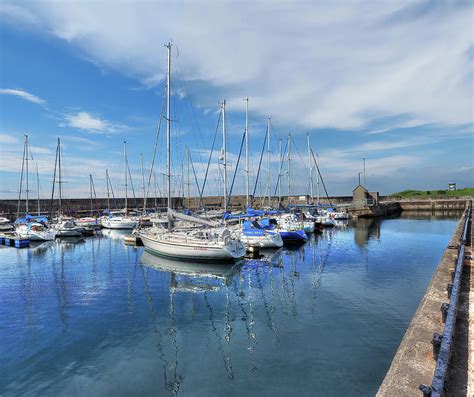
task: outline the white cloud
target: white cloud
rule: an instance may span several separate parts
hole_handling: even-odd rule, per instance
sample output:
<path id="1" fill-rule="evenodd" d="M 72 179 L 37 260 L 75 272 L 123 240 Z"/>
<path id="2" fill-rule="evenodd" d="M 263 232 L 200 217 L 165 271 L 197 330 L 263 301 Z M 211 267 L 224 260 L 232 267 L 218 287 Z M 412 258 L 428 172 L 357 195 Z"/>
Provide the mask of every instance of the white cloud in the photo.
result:
<path id="1" fill-rule="evenodd" d="M 27 101 L 37 104 L 41 105 L 45 105 L 47 101 L 43 99 L 26 91 L 18 89 L 0 89 L 0 94 L 9 95 L 15 96 Z"/>
<path id="2" fill-rule="evenodd" d="M 30 24 L 68 42 L 79 49 L 93 62 L 118 70 L 148 84 L 158 81 L 164 77 L 166 53 L 161 45 L 172 37 L 177 44 L 173 64 L 178 75 L 190 82 L 203 81 L 220 96 L 228 96 L 229 110 L 243 110 L 243 96 L 250 96 L 250 110 L 264 116 L 272 113 L 278 121 L 308 127 L 362 128 L 375 119 L 403 114 L 414 120 L 423 120 L 429 123 L 470 124 L 472 119 L 472 4 L 415 1 L 411 2 L 338 2 L 299 3 L 287 2 L 247 4 L 244 8 L 234 3 L 188 3 L 182 4 L 110 2 L 75 3 L 42 2 L 24 3 L 9 14 L 14 18 L 21 14 L 35 14 L 35 22 Z M 201 87 L 193 94 L 203 108 L 209 108 L 218 100 Z"/>
<path id="3" fill-rule="evenodd" d="M 72 128 L 76 128 L 91 133 L 116 133 L 126 128 L 125 125 L 114 124 L 106 120 L 102 119 L 87 112 L 82 111 L 77 113 L 67 114 L 63 116 L 65 121 L 59 124 L 62 127 L 67 126 Z"/>

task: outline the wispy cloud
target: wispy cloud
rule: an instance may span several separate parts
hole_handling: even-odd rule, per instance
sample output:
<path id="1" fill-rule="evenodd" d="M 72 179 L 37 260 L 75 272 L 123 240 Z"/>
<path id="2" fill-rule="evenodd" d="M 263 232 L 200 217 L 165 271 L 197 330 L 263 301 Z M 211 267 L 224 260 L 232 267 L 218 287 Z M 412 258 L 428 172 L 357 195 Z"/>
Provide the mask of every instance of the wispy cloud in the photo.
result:
<path id="1" fill-rule="evenodd" d="M 68 127 L 75 128 L 94 134 L 106 134 L 117 133 L 126 129 L 127 126 L 120 124 L 115 124 L 108 121 L 97 116 L 95 116 L 87 112 L 81 111 L 76 113 L 66 114 L 64 116 L 64 121 L 59 124 L 59 126 L 64 127 Z"/>
<path id="2" fill-rule="evenodd" d="M 86 57 L 102 67 L 116 69 L 141 81 L 156 83 L 164 77 L 165 54 L 156 50 L 156 43 L 166 42 L 172 36 L 175 41 L 173 65 L 192 90 L 194 82 L 205 82 L 214 95 L 200 85 L 196 100 L 205 110 L 224 94 L 228 98 L 229 110 L 243 110 L 243 97 L 250 96 L 251 111 L 261 115 L 276 114 L 280 122 L 312 128 L 327 127 L 343 129 L 362 129 L 379 117 L 409 114 L 410 119 L 451 125 L 472 123 L 472 40 L 471 29 L 472 4 L 468 2 L 448 3 L 428 3 L 420 0 L 409 2 L 338 2 L 294 3 L 278 2 L 270 7 L 265 3 L 255 3 L 242 8 L 233 3 L 170 4 L 166 7 L 156 3 L 110 3 L 106 2 L 80 3 L 36 2 L 23 4 L 22 8 L 36 15 L 34 27 L 46 31 L 78 48 Z M 18 19 L 18 7 L 10 15 Z"/>
<path id="3" fill-rule="evenodd" d="M 37 104 L 42 105 L 46 105 L 47 101 L 35 95 L 23 90 L 19 89 L 0 89 L 0 94 L 9 95 L 15 96 L 27 101 Z"/>

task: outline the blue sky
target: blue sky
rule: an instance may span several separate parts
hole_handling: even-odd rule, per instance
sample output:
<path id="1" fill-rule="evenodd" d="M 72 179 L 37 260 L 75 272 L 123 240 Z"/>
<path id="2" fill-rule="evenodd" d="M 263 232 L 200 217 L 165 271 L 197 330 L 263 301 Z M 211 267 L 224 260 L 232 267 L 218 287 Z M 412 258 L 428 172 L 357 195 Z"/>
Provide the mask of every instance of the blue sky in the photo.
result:
<path id="1" fill-rule="evenodd" d="M 117 196 L 123 191 L 123 140 L 127 139 L 130 164 L 137 196 L 141 187 L 140 152 L 148 172 L 162 102 L 166 64 L 166 41 L 173 39 L 173 167 L 175 194 L 178 190 L 186 144 L 189 148 L 201 184 L 218 117 L 220 100 L 227 99 L 229 175 L 235 166 L 244 125 L 245 97 L 249 97 L 251 176 L 256 174 L 267 118 L 272 117 L 272 172 L 274 183 L 278 168 L 278 139 L 293 134 L 292 192 L 303 194 L 309 191 L 306 138 L 309 131 L 313 150 L 320 155 L 321 167 L 330 195 L 349 195 L 356 184 L 364 156 L 367 160 L 367 188 L 386 194 L 410 188 L 440 189 L 455 181 L 459 187 L 474 186 L 473 174 L 473 69 L 474 47 L 472 31 L 473 5 L 469 2 L 359 2 L 277 3 L 257 3 L 243 7 L 231 2 L 170 4 L 146 2 L 13 2 L 3 1 L 0 6 L 0 198 L 17 197 L 24 133 L 29 133 L 32 154 L 38 165 L 42 196 L 50 196 L 56 139 L 62 138 L 66 197 L 83 197 L 89 195 L 89 174 L 93 175 L 98 195 L 105 196 L 105 168 L 109 169 Z M 213 158 L 207 194 L 220 192 L 218 153 Z M 155 171 L 162 189 L 166 144 L 161 134 Z M 239 168 L 235 192 L 244 193 L 243 161 Z M 284 176 L 282 193 L 286 194 L 287 180 Z M 31 194 L 36 197 L 36 184 L 31 184 Z M 220 133 L 216 147 L 222 146 Z"/>

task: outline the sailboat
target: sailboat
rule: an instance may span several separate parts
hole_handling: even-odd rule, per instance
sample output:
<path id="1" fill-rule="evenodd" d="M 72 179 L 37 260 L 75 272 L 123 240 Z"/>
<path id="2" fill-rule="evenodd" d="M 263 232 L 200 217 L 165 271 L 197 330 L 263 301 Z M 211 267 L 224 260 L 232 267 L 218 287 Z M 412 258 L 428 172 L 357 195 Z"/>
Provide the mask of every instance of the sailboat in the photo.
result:
<path id="1" fill-rule="evenodd" d="M 133 229 L 137 227 L 139 223 L 138 219 L 134 217 L 130 217 L 128 214 L 128 171 L 127 148 L 127 143 L 128 142 L 124 141 L 124 160 L 125 182 L 125 207 L 123 213 L 115 211 L 106 216 L 101 219 L 101 224 L 104 228 L 111 229 Z"/>
<path id="2" fill-rule="evenodd" d="M 171 92 L 171 42 L 166 45 L 168 51 L 167 68 L 167 153 L 168 223 L 168 230 L 153 227 L 138 233 L 146 250 L 154 254 L 174 259 L 197 261 L 233 261 L 244 256 L 246 250 L 243 244 L 232 231 L 225 227 L 218 227 L 214 222 L 188 215 L 182 214 L 172 210 L 171 205 L 171 122 L 170 96 Z M 203 226 L 198 228 L 174 230 L 173 225 L 175 219 L 179 219 Z M 223 190 L 226 191 L 226 185 Z"/>
<path id="3" fill-rule="evenodd" d="M 62 177 L 61 154 L 61 143 L 60 138 L 58 138 L 56 152 L 54 172 L 53 179 L 53 184 L 51 201 L 53 204 L 54 197 L 54 193 L 56 182 L 59 186 L 58 215 L 56 219 L 56 223 L 52 225 L 52 229 L 56 231 L 56 237 L 81 237 L 82 228 L 78 227 L 70 217 L 65 217 L 62 211 L 62 183 L 63 185 Z M 58 171 L 58 180 L 56 180 L 56 171 Z"/>
<path id="4" fill-rule="evenodd" d="M 28 135 L 25 133 L 25 138 L 22 165 L 18 203 L 17 218 L 15 222 L 15 234 L 21 238 L 33 241 L 44 241 L 55 240 L 56 232 L 47 227 L 47 217 L 41 217 L 39 213 L 39 195 L 38 197 L 38 217 L 32 217 L 29 213 L 29 162 L 32 158 L 30 160 L 30 151 Z M 26 201 L 25 216 L 21 219 L 19 215 L 21 204 L 21 199 L 24 174 L 26 178 Z M 38 172 L 37 175 L 37 189 L 39 194 L 39 183 Z"/>

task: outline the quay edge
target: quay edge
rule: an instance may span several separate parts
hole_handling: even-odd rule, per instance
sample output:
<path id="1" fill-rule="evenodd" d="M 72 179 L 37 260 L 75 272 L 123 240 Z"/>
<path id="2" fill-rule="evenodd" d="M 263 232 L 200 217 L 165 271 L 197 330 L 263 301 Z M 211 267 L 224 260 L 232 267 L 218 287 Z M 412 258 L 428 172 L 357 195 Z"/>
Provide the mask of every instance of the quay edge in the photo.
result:
<path id="1" fill-rule="evenodd" d="M 458 223 L 448 246 L 445 251 L 441 260 L 401 342 L 377 394 L 377 397 L 408 396 L 424 396 L 420 389 L 420 384 L 431 385 L 437 361 L 433 358 L 433 347 L 432 340 L 435 333 L 442 335 L 444 330 L 441 307 L 443 303 L 449 303 L 447 286 L 452 280 L 452 274 L 454 270 L 459 246 L 464 226 L 465 212 Z M 467 395 L 468 384 L 474 382 L 473 375 L 468 372 L 468 359 L 474 351 L 468 351 L 466 340 L 468 334 L 473 332 L 474 321 L 468 319 L 473 304 L 465 297 L 472 293 L 473 279 L 471 275 L 471 259 L 464 260 L 460 297 L 454 335 L 452 356 L 448 371 L 446 396 L 462 396 Z M 471 258 L 471 219 L 468 226 L 468 234 L 466 246 L 466 257 Z"/>

